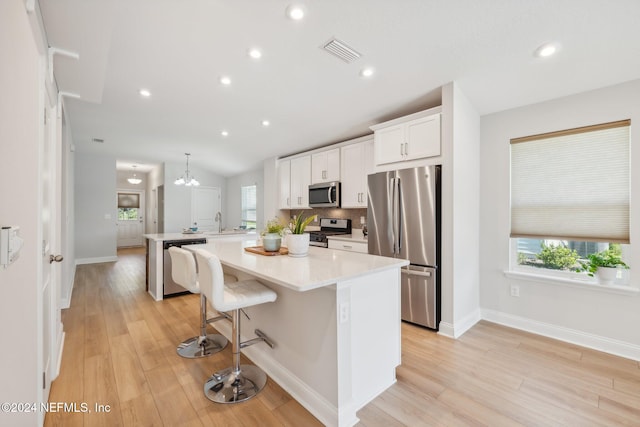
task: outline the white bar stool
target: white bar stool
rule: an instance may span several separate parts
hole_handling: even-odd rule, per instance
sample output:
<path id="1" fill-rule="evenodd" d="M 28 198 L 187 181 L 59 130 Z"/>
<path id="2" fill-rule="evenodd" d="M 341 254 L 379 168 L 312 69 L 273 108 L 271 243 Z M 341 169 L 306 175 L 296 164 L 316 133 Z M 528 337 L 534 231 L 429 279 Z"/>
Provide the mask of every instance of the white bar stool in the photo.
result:
<path id="1" fill-rule="evenodd" d="M 231 311 L 233 324 L 232 339 L 233 367 L 214 373 L 207 381 L 204 386 L 204 393 L 208 399 L 218 403 L 235 403 L 247 400 L 259 393 L 265 385 L 267 380 L 266 374 L 259 367 L 252 365 L 240 365 L 240 349 L 258 342 L 265 342 L 273 349 L 273 343 L 258 329 L 254 330 L 258 338 L 240 343 L 240 312 L 243 308 L 264 303 L 275 301 L 277 297 L 276 293 L 256 280 L 248 280 L 231 283 L 224 283 L 222 267 L 217 256 L 203 249 L 196 249 L 196 257 L 199 269 L 201 292 L 208 296 L 208 302 L 218 311 L 222 312 Z"/>
<path id="2" fill-rule="evenodd" d="M 178 247 L 169 247 L 169 253 L 171 258 L 172 268 L 172 277 L 175 282 L 185 288 L 189 291 L 196 294 L 200 293 L 200 308 L 201 316 L 200 335 L 188 339 L 179 344 L 176 350 L 179 355 L 186 358 L 197 358 L 206 357 L 216 353 L 224 349 L 228 341 L 225 337 L 219 334 L 207 334 L 206 328 L 208 324 L 229 317 L 221 315 L 207 320 L 207 309 L 206 296 L 200 292 L 200 287 L 197 278 L 197 272 L 194 254 Z M 231 282 L 237 281 L 236 276 L 224 275 L 224 282 Z"/>

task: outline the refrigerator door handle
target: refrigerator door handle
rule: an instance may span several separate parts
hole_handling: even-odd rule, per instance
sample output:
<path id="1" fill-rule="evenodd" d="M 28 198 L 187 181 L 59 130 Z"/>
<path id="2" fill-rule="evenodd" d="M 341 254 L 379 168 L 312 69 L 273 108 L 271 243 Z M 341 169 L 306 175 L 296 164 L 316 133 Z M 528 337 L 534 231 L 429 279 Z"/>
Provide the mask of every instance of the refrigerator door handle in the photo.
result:
<path id="1" fill-rule="evenodd" d="M 394 254 L 399 254 L 401 249 L 400 242 L 400 207 L 399 202 L 400 180 L 397 178 L 393 178 L 393 204 L 392 208 L 393 234 L 393 248 Z"/>
<path id="2" fill-rule="evenodd" d="M 403 268 L 402 271 L 403 273 L 414 276 L 427 277 L 431 277 L 432 275 L 433 274 L 429 271 L 424 271 L 426 272 L 411 270 Z"/>

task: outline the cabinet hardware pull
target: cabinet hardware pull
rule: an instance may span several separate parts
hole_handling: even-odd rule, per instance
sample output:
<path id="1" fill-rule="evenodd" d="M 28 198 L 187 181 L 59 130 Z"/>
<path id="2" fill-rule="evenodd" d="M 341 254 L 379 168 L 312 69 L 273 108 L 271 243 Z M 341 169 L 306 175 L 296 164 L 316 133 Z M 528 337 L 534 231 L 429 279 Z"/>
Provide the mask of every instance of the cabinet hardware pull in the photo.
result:
<path id="1" fill-rule="evenodd" d="M 353 247 L 349 245 L 344 245 L 342 246 L 346 249 L 350 249 Z"/>
<path id="2" fill-rule="evenodd" d="M 404 156 L 404 152 L 403 148 L 404 144 L 402 142 L 400 145 L 400 152 L 401 156 Z"/>
<path id="3" fill-rule="evenodd" d="M 403 144 L 405 145 L 405 155 L 408 156 L 408 143 Z"/>

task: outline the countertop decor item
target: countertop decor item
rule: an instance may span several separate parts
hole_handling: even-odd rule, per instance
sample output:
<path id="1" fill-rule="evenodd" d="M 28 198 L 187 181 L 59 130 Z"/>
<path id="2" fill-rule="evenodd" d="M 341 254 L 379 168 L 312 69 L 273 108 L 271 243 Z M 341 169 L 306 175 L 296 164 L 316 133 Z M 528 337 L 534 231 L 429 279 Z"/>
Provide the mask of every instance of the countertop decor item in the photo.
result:
<path id="1" fill-rule="evenodd" d="M 251 247 L 245 247 L 244 249 L 245 251 L 253 253 L 267 256 L 286 255 L 288 254 L 288 249 L 283 247 L 279 248 L 279 249 L 274 251 L 266 249 L 264 246 L 253 246 Z"/>
<path id="2" fill-rule="evenodd" d="M 303 257 L 307 255 L 309 247 L 310 235 L 304 232 L 305 228 L 318 216 L 314 215 L 304 218 L 301 213 L 294 217 L 293 221 L 289 227 L 291 234 L 287 234 L 287 245 L 289 252 L 289 256 L 296 257 Z"/>
<path id="3" fill-rule="evenodd" d="M 264 250 L 269 251 L 275 252 L 280 250 L 282 238 L 284 231 L 285 227 L 279 219 L 275 218 L 267 222 L 265 230 L 261 233 L 263 242 Z"/>

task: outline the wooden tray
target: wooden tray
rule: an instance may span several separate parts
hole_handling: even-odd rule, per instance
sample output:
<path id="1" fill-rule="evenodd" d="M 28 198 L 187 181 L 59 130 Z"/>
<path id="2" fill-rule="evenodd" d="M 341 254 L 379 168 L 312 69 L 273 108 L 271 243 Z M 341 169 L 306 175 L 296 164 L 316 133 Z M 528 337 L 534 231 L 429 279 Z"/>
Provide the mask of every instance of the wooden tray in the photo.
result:
<path id="1" fill-rule="evenodd" d="M 253 247 L 244 247 L 245 251 L 258 254 L 267 256 L 286 255 L 288 254 L 288 249 L 284 247 L 282 247 L 277 251 L 265 251 L 263 246 L 255 246 Z"/>

